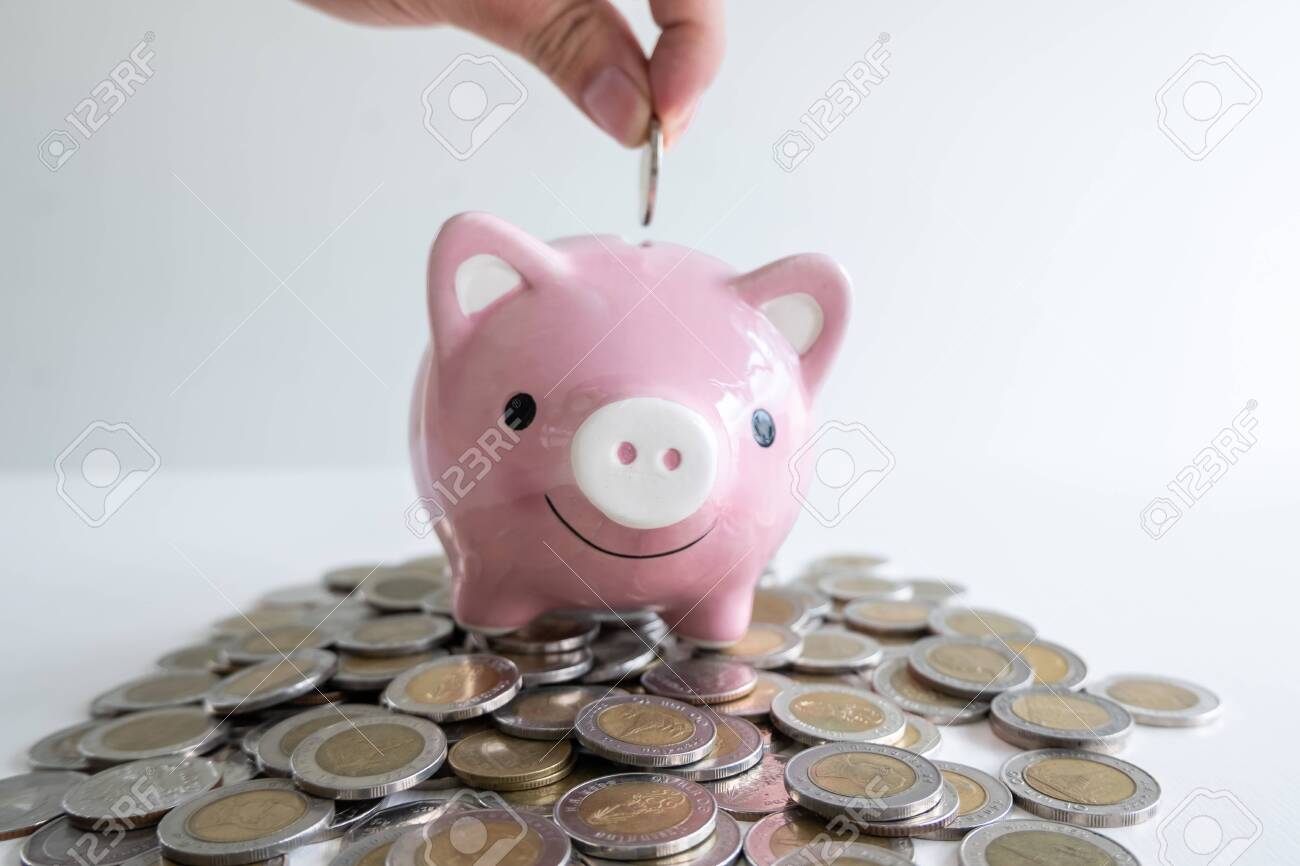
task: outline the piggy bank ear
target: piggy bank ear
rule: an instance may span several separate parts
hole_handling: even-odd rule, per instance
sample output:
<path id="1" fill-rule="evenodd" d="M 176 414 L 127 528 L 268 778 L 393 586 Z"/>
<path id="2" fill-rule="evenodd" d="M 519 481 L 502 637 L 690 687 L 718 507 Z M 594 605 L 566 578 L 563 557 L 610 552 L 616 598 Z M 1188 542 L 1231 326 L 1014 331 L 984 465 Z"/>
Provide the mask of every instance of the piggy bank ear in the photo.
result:
<path id="1" fill-rule="evenodd" d="M 800 356 L 802 376 L 810 395 L 818 391 L 843 337 L 851 302 L 851 290 L 848 276 L 839 265 L 827 256 L 813 254 L 802 254 L 782 259 L 737 278 L 734 283 L 742 298 L 755 307 L 773 324 Z"/>
<path id="2" fill-rule="evenodd" d="M 563 257 L 551 247 L 502 220 L 484 213 L 469 212 L 454 216 L 444 224 L 433 244 L 428 267 L 428 303 L 435 350 L 441 357 L 453 353 L 473 331 L 475 321 L 498 301 L 515 292 L 533 290 L 562 274 L 566 266 Z"/>

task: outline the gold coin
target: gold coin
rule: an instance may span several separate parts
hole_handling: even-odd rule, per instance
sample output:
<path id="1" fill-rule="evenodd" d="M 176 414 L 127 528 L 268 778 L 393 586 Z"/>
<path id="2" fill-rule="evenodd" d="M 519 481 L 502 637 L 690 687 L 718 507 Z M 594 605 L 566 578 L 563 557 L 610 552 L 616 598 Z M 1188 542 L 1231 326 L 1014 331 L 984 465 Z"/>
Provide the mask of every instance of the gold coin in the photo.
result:
<path id="1" fill-rule="evenodd" d="M 967 815 L 981 808 L 988 801 L 988 796 L 983 786 L 966 776 L 952 770 L 944 769 L 940 771 L 945 780 L 949 782 L 957 792 L 959 798 L 958 817 Z"/>
<path id="2" fill-rule="evenodd" d="M 171 745 L 189 742 L 211 730 L 213 722 L 195 713 L 177 713 L 156 715 L 117 723 L 103 732 L 101 739 L 104 746 L 116 752 L 137 752 L 162 749 Z"/>
<path id="3" fill-rule="evenodd" d="M 891 686 L 900 694 L 907 699 L 921 703 L 961 709 L 968 707 L 970 702 L 935 690 L 915 678 L 905 665 L 900 665 L 893 675 L 890 681 Z"/>
<path id="4" fill-rule="evenodd" d="M 1069 661 L 1063 656 L 1054 650 L 1035 642 L 1013 639 L 1005 641 L 1008 647 L 1030 665 L 1034 672 L 1036 685 L 1053 685 L 1062 681 L 1069 670 Z"/>
<path id="5" fill-rule="evenodd" d="M 916 783 L 916 773 L 905 763 L 890 756 L 871 753 L 847 752 L 829 756 L 816 762 L 809 770 L 809 778 L 824 790 L 847 797 L 864 797 L 882 798 L 900 793 Z"/>
<path id="6" fill-rule="evenodd" d="M 1031 723 L 1056 730 L 1092 730 L 1107 723 L 1111 718 L 1104 708 L 1095 703 L 1081 699 L 1071 694 L 1049 694 L 1037 693 L 1017 697 L 1012 701 L 1011 710 L 1016 715 Z"/>
<path id="7" fill-rule="evenodd" d="M 831 660 L 860 655 L 862 651 L 862 641 L 829 631 L 817 631 L 805 636 L 801 658 L 815 660 Z"/>
<path id="8" fill-rule="evenodd" d="M 790 711 L 799 720 L 814 727 L 839 733 L 854 733 L 876 728 L 884 722 L 884 715 L 878 706 L 865 698 L 840 692 L 824 692 L 816 691 L 801 695 L 790 702 Z"/>
<path id="9" fill-rule="evenodd" d="M 289 826 L 307 813 L 310 802 L 306 796 L 296 791 L 277 789 L 260 789 L 235 793 L 230 796 L 218 799 L 195 811 L 186 821 L 185 828 L 189 834 L 202 841 L 216 843 L 248 842 L 273 834 Z"/>
<path id="10" fill-rule="evenodd" d="M 692 814 L 691 803 L 683 792 L 668 786 L 651 782 L 636 782 L 605 787 L 585 798 L 578 807 L 579 817 L 589 825 L 599 831 L 621 836 L 632 835 L 649 835 L 662 832 L 686 821 Z"/>
<path id="11" fill-rule="evenodd" d="M 1048 758 L 1029 765 L 1024 772 L 1025 781 L 1036 790 L 1045 795 L 1059 800 L 1093 806 L 1115 805 L 1132 797 L 1138 791 L 1135 781 L 1122 771 L 1101 763 L 1079 758 Z"/>
<path id="12" fill-rule="evenodd" d="M 370 722 L 365 725 L 364 731 L 354 726 L 328 737 L 317 750 L 315 756 L 316 762 L 323 771 L 336 775 L 350 777 L 370 776 L 385 773 L 407 765 L 420 755 L 426 745 L 425 737 L 411 728 L 401 725 Z"/>
<path id="13" fill-rule="evenodd" d="M 577 786 L 593 779 L 614 774 L 621 771 L 613 765 L 600 760 L 583 756 L 578 759 L 572 770 L 558 780 L 542 786 L 522 790 L 499 792 L 502 799 L 514 806 L 524 806 L 551 807 L 568 792 Z"/>
<path id="14" fill-rule="evenodd" d="M 573 759 L 572 745 L 569 740 L 549 741 L 523 739 L 490 730 L 474 734 L 455 744 L 450 751 L 448 760 L 454 772 L 459 775 L 481 781 L 497 780 L 509 783 L 536 780 L 567 770 Z"/>
<path id="15" fill-rule="evenodd" d="M 989 844 L 983 855 L 989 866 L 1037 866 L 1042 863 L 1054 866 L 1114 866 L 1115 861 L 1112 857 L 1088 841 L 1060 833 L 1032 830 L 1011 833 L 998 837 Z"/>
<path id="16" fill-rule="evenodd" d="M 1009 660 L 1002 654 L 991 648 L 966 644 L 939 644 L 927 653 L 927 659 L 939 672 L 974 684 L 991 685 L 1006 676 L 1009 668 Z"/>
<path id="17" fill-rule="evenodd" d="M 738 642 L 721 650 L 720 654 L 727 656 L 751 657 L 768 655 L 782 648 L 786 643 L 787 638 L 784 632 L 769 627 L 765 624 L 757 623 L 750 627 Z"/>
<path id="18" fill-rule="evenodd" d="M 1167 711 L 1185 710 L 1197 705 L 1198 697 L 1189 690 L 1174 684 L 1152 680 L 1138 679 L 1126 679 L 1114 683 L 1107 688 L 1108 695 L 1120 702 L 1147 709 Z"/>
<path id="19" fill-rule="evenodd" d="M 789 625 L 798 620 L 801 613 L 801 607 L 788 596 L 775 592 L 760 590 L 755 593 L 750 622 L 757 623 L 779 625 Z"/>
<path id="20" fill-rule="evenodd" d="M 598 728 L 606 734 L 622 742 L 638 746 L 664 746 L 675 745 L 688 739 L 695 733 L 696 727 L 691 719 L 677 710 L 656 704 L 629 703 L 616 704 L 600 712 L 595 721 Z"/>
<path id="21" fill-rule="evenodd" d="M 490 862 L 496 866 L 531 866 L 539 861 L 544 848 L 544 842 L 536 830 L 529 827 L 520 835 L 521 822 L 517 819 L 511 820 L 492 818 L 484 820 L 475 818 L 472 822 L 455 822 L 431 836 L 421 847 L 413 860 L 413 864 L 435 864 L 439 866 L 479 866 L 486 862 L 487 852 L 502 852 L 499 860 L 494 855 Z"/>
<path id="22" fill-rule="evenodd" d="M 426 704 L 450 704 L 467 702 L 501 685 L 503 677 L 496 669 L 462 660 L 455 660 L 446 664 L 440 664 L 415 676 L 406 684 L 405 691 L 407 697 L 416 702 Z"/>
<path id="23" fill-rule="evenodd" d="M 990 612 L 979 612 L 962 611 L 951 614 L 944 621 L 948 627 L 958 634 L 975 637 L 998 636 L 1022 636 L 1025 628 L 1015 620 Z"/>

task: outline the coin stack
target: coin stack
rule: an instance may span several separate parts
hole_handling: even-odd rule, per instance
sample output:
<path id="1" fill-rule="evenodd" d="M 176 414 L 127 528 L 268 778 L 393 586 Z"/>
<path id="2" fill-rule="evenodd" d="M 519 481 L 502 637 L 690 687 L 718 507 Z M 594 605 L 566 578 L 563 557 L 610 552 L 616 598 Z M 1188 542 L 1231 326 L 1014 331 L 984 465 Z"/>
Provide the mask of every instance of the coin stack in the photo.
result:
<path id="1" fill-rule="evenodd" d="M 247 612 L 220 620 L 204 640 L 163 654 L 156 670 L 107 689 L 89 701 L 90 718 L 48 735 L 27 750 L 33 772 L 0 780 L 0 839 L 25 837 L 20 854 L 25 866 L 240 866 L 262 862 L 282 866 L 288 851 L 325 840 L 342 839 L 331 866 L 418 866 L 491 860 L 516 866 L 631 863 L 725 866 L 742 856 L 750 866 L 909 863 L 919 844 L 958 842 L 962 865 L 1052 861 L 1061 851 L 1087 863 L 1136 864 L 1130 853 L 1094 828 L 1129 826 L 1155 815 L 1161 788 L 1147 771 L 1118 757 L 1135 725 L 1191 726 L 1214 720 L 1220 701 L 1199 684 L 1152 674 L 1122 674 L 1089 683 L 1084 660 L 1007 613 L 963 605 L 964 587 L 936 578 L 897 580 L 881 575 L 879 557 L 846 553 L 817 560 L 799 579 L 783 582 L 770 570 L 754 598 L 751 627 L 736 644 L 719 650 L 693 647 L 654 611 L 554 611 L 508 635 L 482 635 L 462 628 L 451 614 L 450 571 L 443 557 L 426 557 L 394 567 L 355 565 L 329 571 L 320 583 L 271 591 Z M 1020 750 L 996 773 L 935 757 L 945 727 L 986 719 L 994 735 Z M 1016 805 L 1035 818 L 1011 818 Z"/>

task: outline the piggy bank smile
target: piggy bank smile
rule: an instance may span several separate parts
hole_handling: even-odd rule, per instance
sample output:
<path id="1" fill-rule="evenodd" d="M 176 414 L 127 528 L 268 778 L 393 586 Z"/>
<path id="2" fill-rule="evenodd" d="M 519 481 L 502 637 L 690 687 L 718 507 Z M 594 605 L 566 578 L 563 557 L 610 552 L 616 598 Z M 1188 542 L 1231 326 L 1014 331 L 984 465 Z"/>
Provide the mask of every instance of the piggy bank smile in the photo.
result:
<path id="1" fill-rule="evenodd" d="M 810 406 L 842 338 L 849 302 L 849 283 L 837 265 L 820 255 L 797 255 L 744 274 L 698 252 L 667 244 L 629 245 L 615 238 L 587 237 L 545 243 L 485 214 L 464 214 L 445 224 L 431 252 L 428 290 L 432 343 L 424 357 L 414 392 L 411 440 L 417 485 L 444 514 L 436 527 L 453 569 L 453 612 L 465 628 L 490 634 L 516 629 L 549 609 L 657 609 L 683 637 L 717 646 L 738 640 L 747 626 L 757 577 L 787 533 L 800 507 L 791 490 L 789 460 L 808 435 Z"/>

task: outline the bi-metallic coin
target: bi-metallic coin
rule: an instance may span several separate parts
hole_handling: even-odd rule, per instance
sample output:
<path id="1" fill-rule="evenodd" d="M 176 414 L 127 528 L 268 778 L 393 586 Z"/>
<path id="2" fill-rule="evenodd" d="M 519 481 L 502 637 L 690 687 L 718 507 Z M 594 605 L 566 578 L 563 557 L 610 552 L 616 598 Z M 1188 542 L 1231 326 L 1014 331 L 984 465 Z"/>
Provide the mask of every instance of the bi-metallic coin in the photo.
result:
<path id="1" fill-rule="evenodd" d="M 62 807 L 72 824 L 89 829 L 103 829 L 113 827 L 133 829 L 156 823 L 170 810 L 213 789 L 222 781 L 220 771 L 214 763 L 202 757 L 187 756 L 144 759 L 106 769 L 79 783 L 63 796 Z"/>
<path id="2" fill-rule="evenodd" d="M 1135 765 L 1110 756 L 1089 752 L 1061 749 L 1045 749 L 1019 753 L 1007 761 L 1001 769 L 1001 779 L 1011 790 L 1017 805 L 1040 817 L 1086 827 L 1117 827 L 1130 826 L 1147 820 L 1154 815 L 1160 795 L 1160 786 L 1150 774 Z"/>
<path id="3" fill-rule="evenodd" d="M 608 697 L 583 707 L 576 718 L 575 733 L 580 743 L 595 754 L 623 764 L 646 767 L 679 766 L 706 758 L 717 739 L 716 726 L 709 713 L 695 706 L 655 695 L 626 695 Z"/>
<path id="4" fill-rule="evenodd" d="M 934 764 L 939 768 L 946 782 L 952 786 L 958 795 L 958 809 L 956 817 L 947 826 L 921 836 L 921 838 L 937 840 L 959 840 L 972 830 L 1003 820 L 1012 809 L 1013 801 L 1010 790 L 999 780 L 988 774 L 973 767 L 952 762 L 936 760 Z"/>
<path id="5" fill-rule="evenodd" d="M 412 787 L 433 775 L 447 757 L 447 744 L 441 729 L 426 719 L 396 714 L 376 714 L 350 718 L 311 733 L 292 751 L 290 765 L 294 781 L 307 792 L 338 800 L 360 800 L 380 798 Z"/>
<path id="6" fill-rule="evenodd" d="M 438 722 L 463 720 L 487 714 L 509 702 L 521 689 L 521 677 L 516 665 L 498 655 L 472 654 L 440 658 L 408 670 L 394 679 L 383 693 L 383 703 L 392 709 L 429 718 Z"/>
<path id="7" fill-rule="evenodd" d="M 962 842 L 959 852 L 960 866 L 999 866 L 1016 863 L 1085 864 L 1100 866 L 1139 866 L 1139 860 L 1127 849 L 1105 836 L 1082 828 L 1045 820 L 1016 819 L 997 822 L 972 831 Z"/>
<path id="8" fill-rule="evenodd" d="M 1136 722 L 1146 725 L 1181 727 L 1207 724 L 1217 718 L 1220 710 L 1220 699 L 1206 688 L 1184 680 L 1150 674 L 1126 674 L 1109 677 L 1086 689 L 1091 693 L 1101 695 L 1122 705 L 1132 714 Z"/>
<path id="9" fill-rule="evenodd" d="M 195 866 L 240 866 L 275 856 L 319 839 L 327 829 L 334 812 L 333 802 L 307 795 L 286 779 L 260 779 L 217 789 L 184 804 L 168 813 L 158 827 L 158 838 L 164 855 L 175 862 Z"/>
<path id="10" fill-rule="evenodd" d="M 610 859 L 623 860 L 664 857 L 695 847 L 707 839 L 715 828 L 717 806 L 711 793 L 699 784 L 667 774 L 629 773 L 600 778 L 581 785 L 568 792 L 555 806 L 555 822 L 583 852 Z"/>

